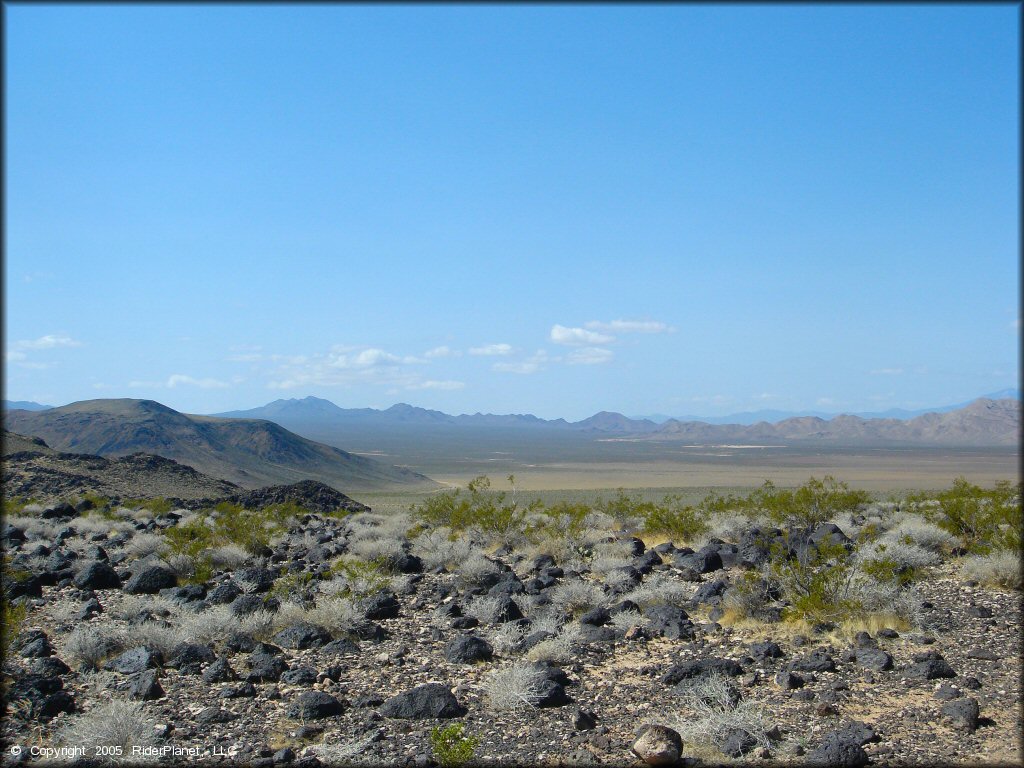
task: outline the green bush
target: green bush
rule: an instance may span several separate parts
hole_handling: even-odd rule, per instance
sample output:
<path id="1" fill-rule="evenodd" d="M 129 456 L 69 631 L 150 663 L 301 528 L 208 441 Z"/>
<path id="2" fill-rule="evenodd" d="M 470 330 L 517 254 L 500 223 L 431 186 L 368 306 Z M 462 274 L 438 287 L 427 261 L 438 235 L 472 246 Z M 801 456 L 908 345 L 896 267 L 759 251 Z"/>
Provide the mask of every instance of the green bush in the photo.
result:
<path id="1" fill-rule="evenodd" d="M 683 504 L 680 496 L 666 496 L 661 505 L 652 504 L 647 507 L 644 523 L 644 531 L 653 534 L 662 534 L 671 537 L 673 541 L 689 542 L 708 531 L 710 527 L 705 513 L 701 508 Z"/>
<path id="2" fill-rule="evenodd" d="M 525 533 L 525 519 L 528 512 L 540 509 L 541 503 L 536 501 L 524 507 L 519 504 L 516 497 L 513 475 L 508 478 L 512 485 L 512 496 L 510 500 L 506 491 L 494 492 L 490 490 L 490 479 L 486 476 L 478 476 L 467 484 L 468 495 L 462 493 L 460 488 L 432 496 L 423 503 L 412 508 L 413 514 L 425 523 L 435 527 L 444 526 L 457 533 L 472 527 L 491 540 L 507 541 L 513 534 Z"/>
<path id="3" fill-rule="evenodd" d="M 840 620 L 856 613 L 862 606 L 850 596 L 850 590 L 857 571 L 842 544 L 824 541 L 818 547 L 808 546 L 799 557 L 789 558 L 775 551 L 768 565 L 772 578 L 782 586 L 786 598 L 791 603 L 784 613 L 785 618 L 806 619 L 810 621 L 831 621 Z"/>
<path id="4" fill-rule="evenodd" d="M 821 481 L 813 477 L 794 491 L 776 488 L 770 481 L 766 481 L 762 487 L 747 497 L 743 505 L 746 510 L 763 512 L 774 522 L 791 527 L 796 526 L 811 527 L 829 520 L 839 514 L 856 512 L 861 506 L 870 502 L 870 494 L 864 491 L 850 490 L 846 483 L 838 481 L 833 476 L 825 476 Z"/>
<path id="5" fill-rule="evenodd" d="M 609 500 L 600 500 L 596 505 L 598 509 L 614 519 L 620 529 L 630 526 L 638 519 L 645 519 L 656 507 L 655 503 L 643 501 L 639 494 L 627 495 L 623 488 L 618 488 L 614 497 Z"/>
<path id="6" fill-rule="evenodd" d="M 546 540 L 553 540 L 559 542 L 579 542 L 585 530 L 585 522 L 587 517 L 591 512 L 589 505 L 580 503 L 559 502 L 549 507 L 545 507 L 538 510 L 540 519 L 526 529 L 527 534 L 531 541 L 536 544 Z"/>
<path id="7" fill-rule="evenodd" d="M 985 554 L 995 549 L 1022 550 L 1022 529 L 1021 486 L 1002 481 L 989 490 L 970 483 L 962 476 L 953 481 L 952 487 L 937 494 L 920 493 L 909 496 L 908 500 L 926 519 L 960 539 L 965 549 L 975 554 Z M 937 505 L 921 504 L 930 500 L 937 501 Z"/>
<path id="8" fill-rule="evenodd" d="M 464 723 L 453 723 L 443 728 L 437 726 L 432 729 L 429 738 L 434 755 L 440 765 L 444 768 L 456 768 L 463 765 L 472 760 L 479 742 L 478 737 L 464 736 Z"/>
<path id="9" fill-rule="evenodd" d="M 155 515 L 161 515 L 172 511 L 173 505 L 170 501 L 162 497 L 145 499 L 140 498 L 134 499 L 129 499 L 124 502 L 123 506 L 137 510 L 145 510 Z"/>
<path id="10" fill-rule="evenodd" d="M 384 558 L 377 558 L 367 561 L 351 557 L 343 557 L 332 565 L 330 572 L 333 577 L 343 579 L 344 587 L 337 593 L 341 596 L 355 599 L 359 599 L 373 595 L 390 587 L 391 581 L 386 571 L 387 564 Z"/>
<path id="11" fill-rule="evenodd" d="M 16 516 L 22 514 L 25 507 L 32 503 L 36 503 L 35 498 L 18 497 L 2 498 L 2 507 L 4 517 Z"/>

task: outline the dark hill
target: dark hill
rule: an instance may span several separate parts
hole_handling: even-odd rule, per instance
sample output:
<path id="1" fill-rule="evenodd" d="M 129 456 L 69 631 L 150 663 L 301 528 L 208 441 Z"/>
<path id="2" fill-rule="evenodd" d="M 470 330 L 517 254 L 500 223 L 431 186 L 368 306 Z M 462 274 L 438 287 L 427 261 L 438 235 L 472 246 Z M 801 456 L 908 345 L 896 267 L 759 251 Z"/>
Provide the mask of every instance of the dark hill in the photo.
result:
<path id="1" fill-rule="evenodd" d="M 248 489 L 315 479 L 341 490 L 372 490 L 403 486 L 431 486 L 434 482 L 423 475 L 305 439 L 270 421 L 185 415 L 152 400 L 113 399 L 84 401 L 39 412 L 12 410 L 3 415 L 6 429 L 42 438 L 55 450 L 115 457 L 143 451 L 172 459 L 213 477 L 224 479 Z"/>

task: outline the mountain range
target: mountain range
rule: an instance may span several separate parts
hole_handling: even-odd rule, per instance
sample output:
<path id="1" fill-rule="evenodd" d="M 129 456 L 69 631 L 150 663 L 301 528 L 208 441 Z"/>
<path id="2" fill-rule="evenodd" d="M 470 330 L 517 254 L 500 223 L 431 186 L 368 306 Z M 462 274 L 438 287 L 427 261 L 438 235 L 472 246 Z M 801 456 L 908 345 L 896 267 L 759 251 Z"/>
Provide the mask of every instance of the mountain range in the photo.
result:
<path id="1" fill-rule="evenodd" d="M 813 410 L 787 411 L 768 409 L 741 412 L 720 416 L 711 416 L 654 414 L 628 417 L 614 412 L 603 411 L 579 422 L 570 423 L 563 419 L 545 420 L 530 414 L 513 414 L 501 415 L 476 413 L 454 416 L 442 412 L 400 403 L 383 410 L 368 408 L 341 408 L 325 398 L 306 397 L 301 399 L 280 399 L 257 408 L 219 413 L 211 415 L 232 418 L 253 418 L 313 421 L 325 418 L 329 420 L 342 418 L 351 425 L 396 424 L 450 424 L 484 426 L 562 426 L 586 429 L 593 427 L 608 429 L 613 422 L 619 422 L 623 431 L 646 431 L 670 421 L 749 425 L 765 422 L 772 423 L 799 417 L 813 417 L 829 419 L 842 415 L 859 417 L 863 419 L 893 419 L 906 420 L 928 413 L 944 413 L 961 409 L 969 405 L 973 400 L 953 404 L 913 410 L 894 408 L 883 411 L 846 413 Z M 16 409 L 36 411 L 54 407 L 29 401 L 13 401 L 3 400 L 4 411 Z M 1021 399 L 1020 389 L 1008 388 L 981 395 L 977 399 Z"/>
<path id="2" fill-rule="evenodd" d="M 960 408 L 930 412 L 909 418 L 866 418 L 854 415 L 790 417 L 774 423 L 764 421 L 753 424 L 714 424 L 703 421 L 633 419 L 615 412 L 604 411 L 577 422 L 546 420 L 530 415 L 465 414 L 456 416 L 399 403 L 387 409 L 343 409 L 324 399 L 309 397 L 301 399 L 277 400 L 261 408 L 217 414 L 223 418 L 258 418 L 272 420 L 294 431 L 334 445 L 347 434 L 371 428 L 382 431 L 400 430 L 406 432 L 464 427 L 547 431 L 650 440 L 683 440 L 707 444 L 722 443 L 755 444 L 771 440 L 791 442 L 821 441 L 840 444 L 1000 446 L 1017 444 L 1020 436 L 1020 400 L 980 398 Z"/>
<path id="3" fill-rule="evenodd" d="M 423 475 L 301 437 L 275 422 L 256 419 L 231 419 L 181 413 L 152 400 L 106 399 L 83 401 L 41 411 L 11 410 L 4 413 L 4 428 L 16 433 L 41 438 L 55 451 L 101 455 L 110 459 L 143 452 L 171 459 L 212 477 L 225 480 L 247 489 L 316 479 L 340 490 L 373 490 L 396 487 L 435 487 L 435 482 Z"/>

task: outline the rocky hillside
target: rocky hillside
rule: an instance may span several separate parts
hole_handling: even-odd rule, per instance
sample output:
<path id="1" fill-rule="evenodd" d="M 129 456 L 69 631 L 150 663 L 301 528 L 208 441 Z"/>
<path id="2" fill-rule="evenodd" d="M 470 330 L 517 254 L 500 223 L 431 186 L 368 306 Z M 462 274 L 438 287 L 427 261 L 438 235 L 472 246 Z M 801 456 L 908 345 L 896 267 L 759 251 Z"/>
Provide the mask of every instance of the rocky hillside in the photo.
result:
<path id="1" fill-rule="evenodd" d="M 894 504 L 859 507 L 843 523 L 784 529 L 726 519 L 702 541 L 651 544 L 595 515 L 577 538 L 550 537 L 540 546 L 514 536 L 504 543 L 425 527 L 410 541 L 411 518 L 360 512 L 343 517 L 313 514 L 292 520 L 261 555 L 222 545 L 208 551 L 216 567 L 199 576 L 185 555 L 169 556 L 167 547 L 190 542 L 172 534 L 189 519 L 185 510 L 154 516 L 120 509 L 85 518 L 68 508 L 26 510 L 10 519 L 2 532 L 10 569 L 4 580 L 5 597 L 20 610 L 5 657 L 4 759 L 17 744 L 31 765 L 31 748 L 76 747 L 92 757 L 98 746 L 150 749 L 162 764 L 435 766 L 452 757 L 456 748 L 489 765 L 1018 765 L 1021 747 L 1021 614 L 1019 557 L 1000 565 L 964 554 L 958 539 Z M 810 603 L 783 576 L 828 547 L 846 550 L 838 569 L 870 562 L 864 530 L 886 543 L 908 583 L 877 581 L 863 572 L 845 601 Z M 790 611 L 853 610 L 845 619 L 807 621 Z M 437 735 L 449 727 L 448 751 Z"/>
<path id="2" fill-rule="evenodd" d="M 409 470 L 396 467 L 303 438 L 270 421 L 247 419 L 227 419 L 183 414 L 151 400 L 114 399 L 85 401 L 37 412 L 14 410 L 4 413 L 4 426 L 11 431 L 42 438 L 54 450 L 117 457 L 144 452 L 172 459 L 205 474 L 251 489 L 277 483 L 292 483 L 307 479 L 320 481 L 339 489 L 373 490 L 397 487 L 429 487 L 435 485 L 431 479 Z"/>
<path id="3" fill-rule="evenodd" d="M 232 483 L 207 476 L 188 466 L 151 454 L 137 453 L 115 459 L 89 454 L 59 452 L 49 448 L 42 439 L 23 436 L 3 430 L 3 493 L 6 498 L 32 498 L 46 504 L 72 495 L 82 496 L 88 494 L 118 499 L 162 497 L 184 499 L 220 498 L 240 493 L 242 489 Z"/>

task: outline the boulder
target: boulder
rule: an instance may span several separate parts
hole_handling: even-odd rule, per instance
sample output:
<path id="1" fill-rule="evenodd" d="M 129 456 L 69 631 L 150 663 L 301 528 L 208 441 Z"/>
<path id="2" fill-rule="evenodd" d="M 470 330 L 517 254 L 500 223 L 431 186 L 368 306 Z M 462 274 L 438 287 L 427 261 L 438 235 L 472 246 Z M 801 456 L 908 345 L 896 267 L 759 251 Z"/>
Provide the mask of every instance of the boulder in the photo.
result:
<path id="1" fill-rule="evenodd" d="M 710 657 L 701 659 L 685 661 L 674 665 L 660 678 L 661 682 L 667 685 L 675 685 L 684 680 L 715 672 L 731 676 L 739 676 L 742 672 L 742 667 L 734 660 L 717 657 Z"/>
<path id="2" fill-rule="evenodd" d="M 283 648 L 296 650 L 320 647 L 329 643 L 332 639 L 329 632 L 319 626 L 303 622 L 299 622 L 281 630 L 273 636 L 272 641 Z"/>
<path id="3" fill-rule="evenodd" d="M 813 766 L 823 766 L 847 768 L 859 768 L 869 763 L 869 757 L 862 747 L 854 741 L 844 740 L 842 736 L 836 732 L 829 733 L 820 745 L 806 756 L 806 764 Z"/>
<path id="4" fill-rule="evenodd" d="M 490 644 L 480 637 L 473 635 L 461 635 L 452 639 L 445 647 L 445 658 L 451 663 L 474 663 L 480 661 L 490 661 L 493 656 L 493 649 Z"/>
<path id="5" fill-rule="evenodd" d="M 664 725 L 651 725 L 644 728 L 632 746 L 632 752 L 647 764 L 654 766 L 668 766 L 675 765 L 679 762 L 682 751 L 682 740 L 678 732 Z"/>
<path id="6" fill-rule="evenodd" d="M 344 710 L 344 704 L 333 696 L 321 691 L 305 691 L 296 698 L 287 708 L 286 713 L 287 717 L 299 720 L 309 720 L 322 719 L 342 714 Z"/>
<path id="7" fill-rule="evenodd" d="M 380 707 L 381 714 L 387 717 L 405 719 L 445 719 L 461 717 L 467 710 L 461 705 L 448 687 L 439 683 L 426 683 L 387 699 Z"/>
<path id="8" fill-rule="evenodd" d="M 973 698 L 958 698 L 943 705 L 941 709 L 942 714 L 951 721 L 954 727 L 972 733 L 977 729 L 980 713 L 979 702 Z"/>
<path id="9" fill-rule="evenodd" d="M 149 669 L 141 672 L 135 676 L 130 685 L 128 691 L 130 697 L 137 700 L 147 701 L 158 699 L 164 696 L 165 692 L 159 682 L 157 670 Z"/>
<path id="10" fill-rule="evenodd" d="M 123 587 L 123 591 L 129 594 L 155 594 L 164 589 L 177 587 L 177 578 L 173 572 L 161 566 L 150 566 L 139 571 L 130 577 Z"/>
<path id="11" fill-rule="evenodd" d="M 73 584 L 80 589 L 113 589 L 120 588 L 122 584 L 121 579 L 111 566 L 106 561 L 94 560 L 85 565 L 74 575 Z"/>

